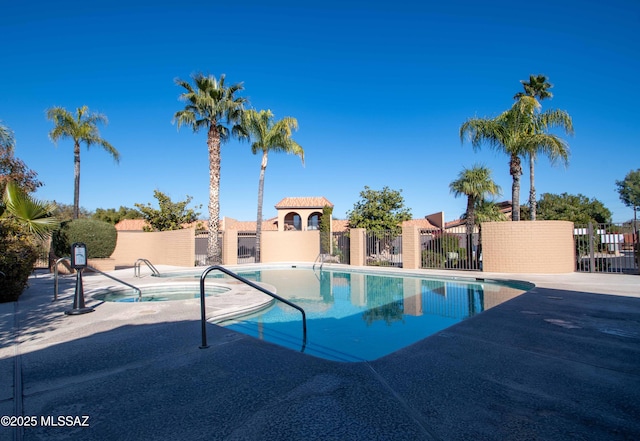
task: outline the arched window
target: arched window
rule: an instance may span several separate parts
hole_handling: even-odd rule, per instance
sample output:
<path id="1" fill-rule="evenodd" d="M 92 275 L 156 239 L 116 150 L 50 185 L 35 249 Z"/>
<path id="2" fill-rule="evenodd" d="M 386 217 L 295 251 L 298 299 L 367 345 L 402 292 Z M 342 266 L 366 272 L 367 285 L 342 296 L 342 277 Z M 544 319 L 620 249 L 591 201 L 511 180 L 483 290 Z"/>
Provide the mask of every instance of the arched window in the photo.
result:
<path id="1" fill-rule="evenodd" d="M 300 231 L 302 227 L 301 226 L 301 219 L 300 215 L 294 212 L 290 212 L 285 216 L 284 221 L 284 231 Z"/>
<path id="2" fill-rule="evenodd" d="M 314 212 L 309 216 L 307 224 L 307 230 L 318 230 L 319 228 L 319 224 L 322 214 L 318 212 Z"/>

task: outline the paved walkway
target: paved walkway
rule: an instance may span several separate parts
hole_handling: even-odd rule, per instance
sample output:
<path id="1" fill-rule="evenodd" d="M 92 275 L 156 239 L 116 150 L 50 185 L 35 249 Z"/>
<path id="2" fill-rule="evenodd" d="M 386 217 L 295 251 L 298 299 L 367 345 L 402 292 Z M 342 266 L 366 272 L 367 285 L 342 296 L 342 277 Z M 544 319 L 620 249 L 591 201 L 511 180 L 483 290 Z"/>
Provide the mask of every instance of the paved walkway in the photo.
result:
<path id="1" fill-rule="evenodd" d="M 99 304 L 93 313 L 71 317 L 63 313 L 71 307 L 74 278 L 62 278 L 60 300 L 52 303 L 53 285 L 50 275 L 38 274 L 17 303 L 0 304 L 0 415 L 23 416 L 36 426 L 19 429 L 0 427 L 0 440 L 173 440 L 177 439 L 246 440 L 640 440 L 640 298 L 640 276 L 591 274 L 525 275 L 424 271 L 451 276 L 519 279 L 537 284 L 533 290 L 389 356 L 371 362 L 341 363 L 320 359 L 263 342 L 208 324 L 209 349 L 200 349 L 199 302 L 190 300 L 159 303 Z M 241 307 L 253 307 L 266 299 L 259 294 L 237 294 Z M 101 276 L 85 276 L 85 291 L 108 280 Z M 220 305 L 220 314 L 234 305 Z"/>

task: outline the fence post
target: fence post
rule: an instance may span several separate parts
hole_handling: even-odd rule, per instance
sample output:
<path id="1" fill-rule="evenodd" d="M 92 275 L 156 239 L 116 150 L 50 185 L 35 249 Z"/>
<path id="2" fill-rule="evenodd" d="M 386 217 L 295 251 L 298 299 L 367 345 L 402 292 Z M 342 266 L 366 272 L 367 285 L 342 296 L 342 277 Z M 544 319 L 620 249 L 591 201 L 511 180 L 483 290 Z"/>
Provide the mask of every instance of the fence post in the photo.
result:
<path id="1" fill-rule="evenodd" d="M 595 251 L 594 242 L 595 240 L 593 226 L 592 222 L 589 222 L 588 226 L 589 238 L 589 253 L 590 259 L 589 272 L 592 273 L 595 271 Z"/>
<path id="2" fill-rule="evenodd" d="M 416 226 L 402 227 L 402 264 L 404 269 L 419 269 L 421 266 L 421 257 L 420 236 L 419 230 Z"/>
<path id="3" fill-rule="evenodd" d="M 222 263 L 226 265 L 236 265 L 238 262 L 238 230 L 226 230 L 223 236 L 222 257 Z"/>
<path id="4" fill-rule="evenodd" d="M 366 246 L 366 229 L 360 228 L 356 228 L 354 229 L 350 229 L 350 265 L 357 266 L 365 266 Z"/>

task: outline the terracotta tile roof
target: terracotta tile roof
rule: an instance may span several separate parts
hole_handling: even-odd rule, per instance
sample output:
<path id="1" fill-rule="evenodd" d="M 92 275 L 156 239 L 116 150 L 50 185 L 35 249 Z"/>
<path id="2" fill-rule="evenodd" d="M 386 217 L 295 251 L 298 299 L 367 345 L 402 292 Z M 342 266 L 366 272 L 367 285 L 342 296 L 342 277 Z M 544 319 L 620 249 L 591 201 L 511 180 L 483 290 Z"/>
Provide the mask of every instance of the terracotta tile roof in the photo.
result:
<path id="1" fill-rule="evenodd" d="M 228 230 L 247 231 L 256 231 L 256 221 L 240 221 L 230 218 L 225 218 L 224 229 Z M 263 220 L 262 225 L 262 231 L 277 231 L 277 217 L 276 217 L 265 220 Z"/>
<path id="2" fill-rule="evenodd" d="M 496 203 L 496 204 L 501 212 L 505 214 L 508 220 L 511 220 L 512 210 L 512 206 L 511 201 L 504 201 Z M 445 223 L 445 229 L 451 228 L 459 226 L 465 225 L 465 219 L 455 219 L 457 220 L 450 221 Z"/>
<path id="3" fill-rule="evenodd" d="M 143 231 L 144 227 L 150 225 L 143 219 L 123 219 L 115 225 L 116 230 L 121 231 Z"/>
<path id="4" fill-rule="evenodd" d="M 343 232 L 348 230 L 348 220 L 346 220 L 332 219 L 332 231 L 335 232 Z"/>
<path id="5" fill-rule="evenodd" d="M 421 218 L 423 219 L 413 219 L 406 221 L 405 220 L 402 224 L 403 227 L 415 226 L 419 228 L 432 229 L 437 229 L 437 227 L 435 226 L 425 218 Z"/>
<path id="6" fill-rule="evenodd" d="M 324 206 L 328 206 L 332 207 L 334 206 L 329 200 L 324 197 L 286 197 L 276 204 L 275 207 L 277 209 L 290 208 L 323 208 Z"/>

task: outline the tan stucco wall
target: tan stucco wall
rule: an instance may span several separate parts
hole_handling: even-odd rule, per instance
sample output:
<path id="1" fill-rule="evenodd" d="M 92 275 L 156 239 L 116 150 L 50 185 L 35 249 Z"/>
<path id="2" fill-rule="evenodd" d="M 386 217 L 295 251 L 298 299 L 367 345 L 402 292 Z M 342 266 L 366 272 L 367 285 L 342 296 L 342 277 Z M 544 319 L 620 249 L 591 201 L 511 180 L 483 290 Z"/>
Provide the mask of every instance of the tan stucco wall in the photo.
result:
<path id="1" fill-rule="evenodd" d="M 312 231 L 263 231 L 261 239 L 261 260 L 263 263 L 296 261 L 305 262 L 314 262 L 318 256 L 320 251 L 319 234 L 318 230 Z"/>
<path id="2" fill-rule="evenodd" d="M 575 255 L 573 237 L 573 223 L 565 221 L 522 221 L 520 222 L 495 222 L 482 224 L 483 266 L 483 271 L 490 272 L 523 273 L 566 273 L 575 271 Z"/>
<path id="3" fill-rule="evenodd" d="M 308 222 L 309 218 L 312 214 L 317 213 L 321 216 L 322 214 L 322 207 L 318 208 L 286 208 L 278 209 L 278 230 L 282 232 L 285 231 L 285 218 L 287 214 L 292 213 L 297 213 L 301 218 L 301 231 L 306 231 L 308 227 Z"/>
<path id="4" fill-rule="evenodd" d="M 226 230 L 223 235 L 222 256 L 222 260 L 223 264 L 228 265 L 236 265 L 238 262 L 238 230 Z"/>
<path id="5" fill-rule="evenodd" d="M 420 269 L 421 264 L 420 232 L 416 226 L 402 227 L 402 256 L 403 268 L 408 269 Z"/>
<path id="6" fill-rule="evenodd" d="M 181 230 L 157 232 L 119 231 L 115 250 L 111 257 L 115 262 L 115 267 L 126 266 L 133 266 L 138 258 L 145 258 L 155 265 L 195 266 L 195 229 L 182 229 Z"/>
<path id="7" fill-rule="evenodd" d="M 366 250 L 366 230 L 362 228 L 355 228 L 350 230 L 350 265 L 355 266 L 365 266 Z"/>

